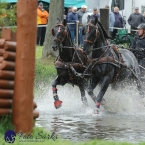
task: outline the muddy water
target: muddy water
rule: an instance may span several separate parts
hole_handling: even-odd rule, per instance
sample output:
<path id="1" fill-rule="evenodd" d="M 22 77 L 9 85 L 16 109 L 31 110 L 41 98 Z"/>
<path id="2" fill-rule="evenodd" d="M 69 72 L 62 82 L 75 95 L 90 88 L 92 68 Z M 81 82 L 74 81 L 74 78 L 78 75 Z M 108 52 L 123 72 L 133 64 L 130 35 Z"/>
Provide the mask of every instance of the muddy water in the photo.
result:
<path id="1" fill-rule="evenodd" d="M 86 95 L 88 100 L 88 106 L 84 106 L 81 102 L 79 89 L 77 87 L 73 87 L 69 85 L 62 87 L 58 87 L 58 92 L 60 99 L 64 102 L 61 108 L 56 110 L 53 104 L 52 91 L 51 87 L 43 88 L 43 92 L 36 95 L 36 100 L 40 114 L 40 116 L 36 122 L 36 126 L 40 127 L 44 127 L 46 130 L 54 132 L 58 135 L 65 139 L 69 139 L 73 141 L 83 141 L 93 139 L 98 139 L 118 141 L 125 141 L 134 142 L 145 141 L 145 98 L 140 98 L 135 86 L 127 86 L 123 89 L 120 89 L 114 92 L 110 87 L 109 89 L 104 97 L 106 101 L 105 105 L 101 107 L 99 116 L 94 114 L 94 102 L 90 99 L 88 95 Z M 97 93 L 99 88 L 94 91 Z"/>

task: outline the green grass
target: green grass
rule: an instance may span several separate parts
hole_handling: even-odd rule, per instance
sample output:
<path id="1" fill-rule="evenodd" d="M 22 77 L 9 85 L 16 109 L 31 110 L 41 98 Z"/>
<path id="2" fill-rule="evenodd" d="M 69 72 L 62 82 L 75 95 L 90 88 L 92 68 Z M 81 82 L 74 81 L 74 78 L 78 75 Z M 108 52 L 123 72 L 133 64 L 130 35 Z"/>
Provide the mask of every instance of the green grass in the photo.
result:
<path id="1" fill-rule="evenodd" d="M 35 74 L 34 89 L 35 97 L 37 97 L 42 96 L 45 91 L 44 89 L 48 87 L 49 84 L 51 84 L 52 78 L 56 77 L 57 73 L 56 75 L 56 70 L 54 64 L 54 62 L 56 58 L 50 56 L 46 59 L 41 59 L 42 55 L 42 48 L 41 46 L 37 46 L 36 49 L 36 55 L 35 70 Z M 43 89 L 42 87 L 43 85 Z"/>
<path id="2" fill-rule="evenodd" d="M 55 77 L 56 75 L 56 70 L 54 66 L 54 64 L 55 58 L 54 58 L 50 56 L 46 59 L 41 59 L 42 55 L 42 47 L 38 46 L 36 48 L 36 56 L 35 71 L 35 80 L 36 84 L 38 82 L 44 82 L 42 81 L 46 82 L 50 80 L 50 78 Z"/>
<path id="3" fill-rule="evenodd" d="M 14 129 L 11 121 L 12 120 L 11 117 L 12 119 L 11 115 L 12 114 L 8 115 L 7 115 L 0 118 L 0 136 L 6 132 L 8 130 L 13 130 Z"/>

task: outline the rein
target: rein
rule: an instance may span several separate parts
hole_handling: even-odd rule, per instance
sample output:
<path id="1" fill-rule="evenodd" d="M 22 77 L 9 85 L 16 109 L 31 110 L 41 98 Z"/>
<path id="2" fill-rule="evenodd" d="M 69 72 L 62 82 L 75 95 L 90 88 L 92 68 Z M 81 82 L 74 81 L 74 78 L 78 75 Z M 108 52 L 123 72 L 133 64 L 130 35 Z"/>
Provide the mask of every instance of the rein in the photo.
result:
<path id="1" fill-rule="evenodd" d="M 108 47 L 113 45 L 108 45 L 106 46 L 95 48 L 91 51 L 93 51 L 103 48 Z"/>
<path id="2" fill-rule="evenodd" d="M 61 26 L 65 29 L 63 34 L 64 38 L 63 36 L 62 40 L 58 38 L 54 38 L 53 40 L 56 40 L 61 43 L 63 42 L 67 34 L 67 30 L 66 29 L 62 24 L 59 24 L 54 27 L 60 26 L 59 27 L 58 32 L 60 32 L 60 28 Z"/>
<path id="3" fill-rule="evenodd" d="M 59 27 L 58 32 L 60 32 L 60 27 L 63 27 L 65 29 L 63 34 L 63 38 L 62 39 L 56 38 L 53 39 L 56 40 L 60 43 L 63 44 L 61 43 L 65 40 L 66 36 L 69 40 L 71 38 L 68 38 L 68 33 L 66 27 L 65 27 L 61 24 L 59 24 L 54 27 L 60 26 Z M 61 47 L 61 49 L 64 48 L 73 48 L 78 58 L 82 65 L 84 65 L 78 53 L 77 47 L 72 43 L 73 45 L 73 47 L 65 46 Z M 74 53 L 72 59 L 72 61 L 74 57 Z M 72 42 L 72 41 L 71 40 L 71 42 Z"/>
<path id="4" fill-rule="evenodd" d="M 87 27 L 87 32 L 91 32 L 90 31 L 89 27 L 91 26 L 95 28 L 97 33 L 98 34 L 99 34 L 98 27 L 97 27 L 94 25 L 90 23 L 87 25 L 88 29 Z M 99 36 L 100 35 L 95 35 L 93 32 L 93 34 L 95 37 L 94 42 L 89 40 L 83 40 L 86 42 L 94 44 Z"/>

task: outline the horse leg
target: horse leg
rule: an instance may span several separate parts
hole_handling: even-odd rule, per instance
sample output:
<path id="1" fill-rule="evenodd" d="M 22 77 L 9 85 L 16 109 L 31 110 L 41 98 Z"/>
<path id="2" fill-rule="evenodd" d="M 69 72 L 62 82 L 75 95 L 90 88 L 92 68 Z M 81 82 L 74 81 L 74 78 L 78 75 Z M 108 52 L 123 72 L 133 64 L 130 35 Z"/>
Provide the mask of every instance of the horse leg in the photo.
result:
<path id="1" fill-rule="evenodd" d="M 54 104 L 55 108 L 57 109 L 61 107 L 62 103 L 61 99 L 60 101 L 59 98 L 57 94 L 57 88 L 56 87 L 59 83 L 60 85 L 60 78 L 58 75 L 57 78 L 51 83 L 53 92 Z"/>
<path id="2" fill-rule="evenodd" d="M 92 76 L 91 80 L 90 78 L 90 83 L 88 87 L 87 91 L 89 95 L 89 97 L 90 95 L 92 99 L 95 103 L 95 99 L 96 97 L 93 91 L 95 87 L 99 84 L 100 80 L 100 79 L 94 76 Z"/>
<path id="3" fill-rule="evenodd" d="M 81 93 L 81 97 L 82 103 L 86 105 L 87 107 L 88 105 L 87 98 L 85 96 L 85 87 L 81 85 L 79 87 Z"/>
<path id="4" fill-rule="evenodd" d="M 144 86 L 141 80 L 139 78 L 137 81 L 137 88 L 139 92 L 139 93 L 143 99 L 144 96 L 145 98 Z"/>
<path id="5" fill-rule="evenodd" d="M 111 81 L 113 77 L 113 75 L 108 75 L 104 77 L 101 85 L 101 90 L 99 92 L 98 96 L 96 98 L 95 103 L 96 101 L 96 106 L 95 113 L 98 114 L 99 112 L 100 107 L 101 103 L 102 100 L 105 93 L 108 88 Z"/>

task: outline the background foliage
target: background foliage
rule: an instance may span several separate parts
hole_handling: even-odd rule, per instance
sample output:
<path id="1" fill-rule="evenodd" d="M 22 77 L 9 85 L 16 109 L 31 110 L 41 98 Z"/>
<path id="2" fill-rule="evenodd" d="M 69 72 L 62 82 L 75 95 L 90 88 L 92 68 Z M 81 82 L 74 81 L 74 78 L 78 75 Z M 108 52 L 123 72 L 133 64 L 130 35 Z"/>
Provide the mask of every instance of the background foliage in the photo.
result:
<path id="1" fill-rule="evenodd" d="M 8 3 L 4 2 L 1 2 L 1 0 L 0 1 L 0 27 L 11 26 L 15 25 L 16 23 L 16 5 L 12 5 Z"/>

